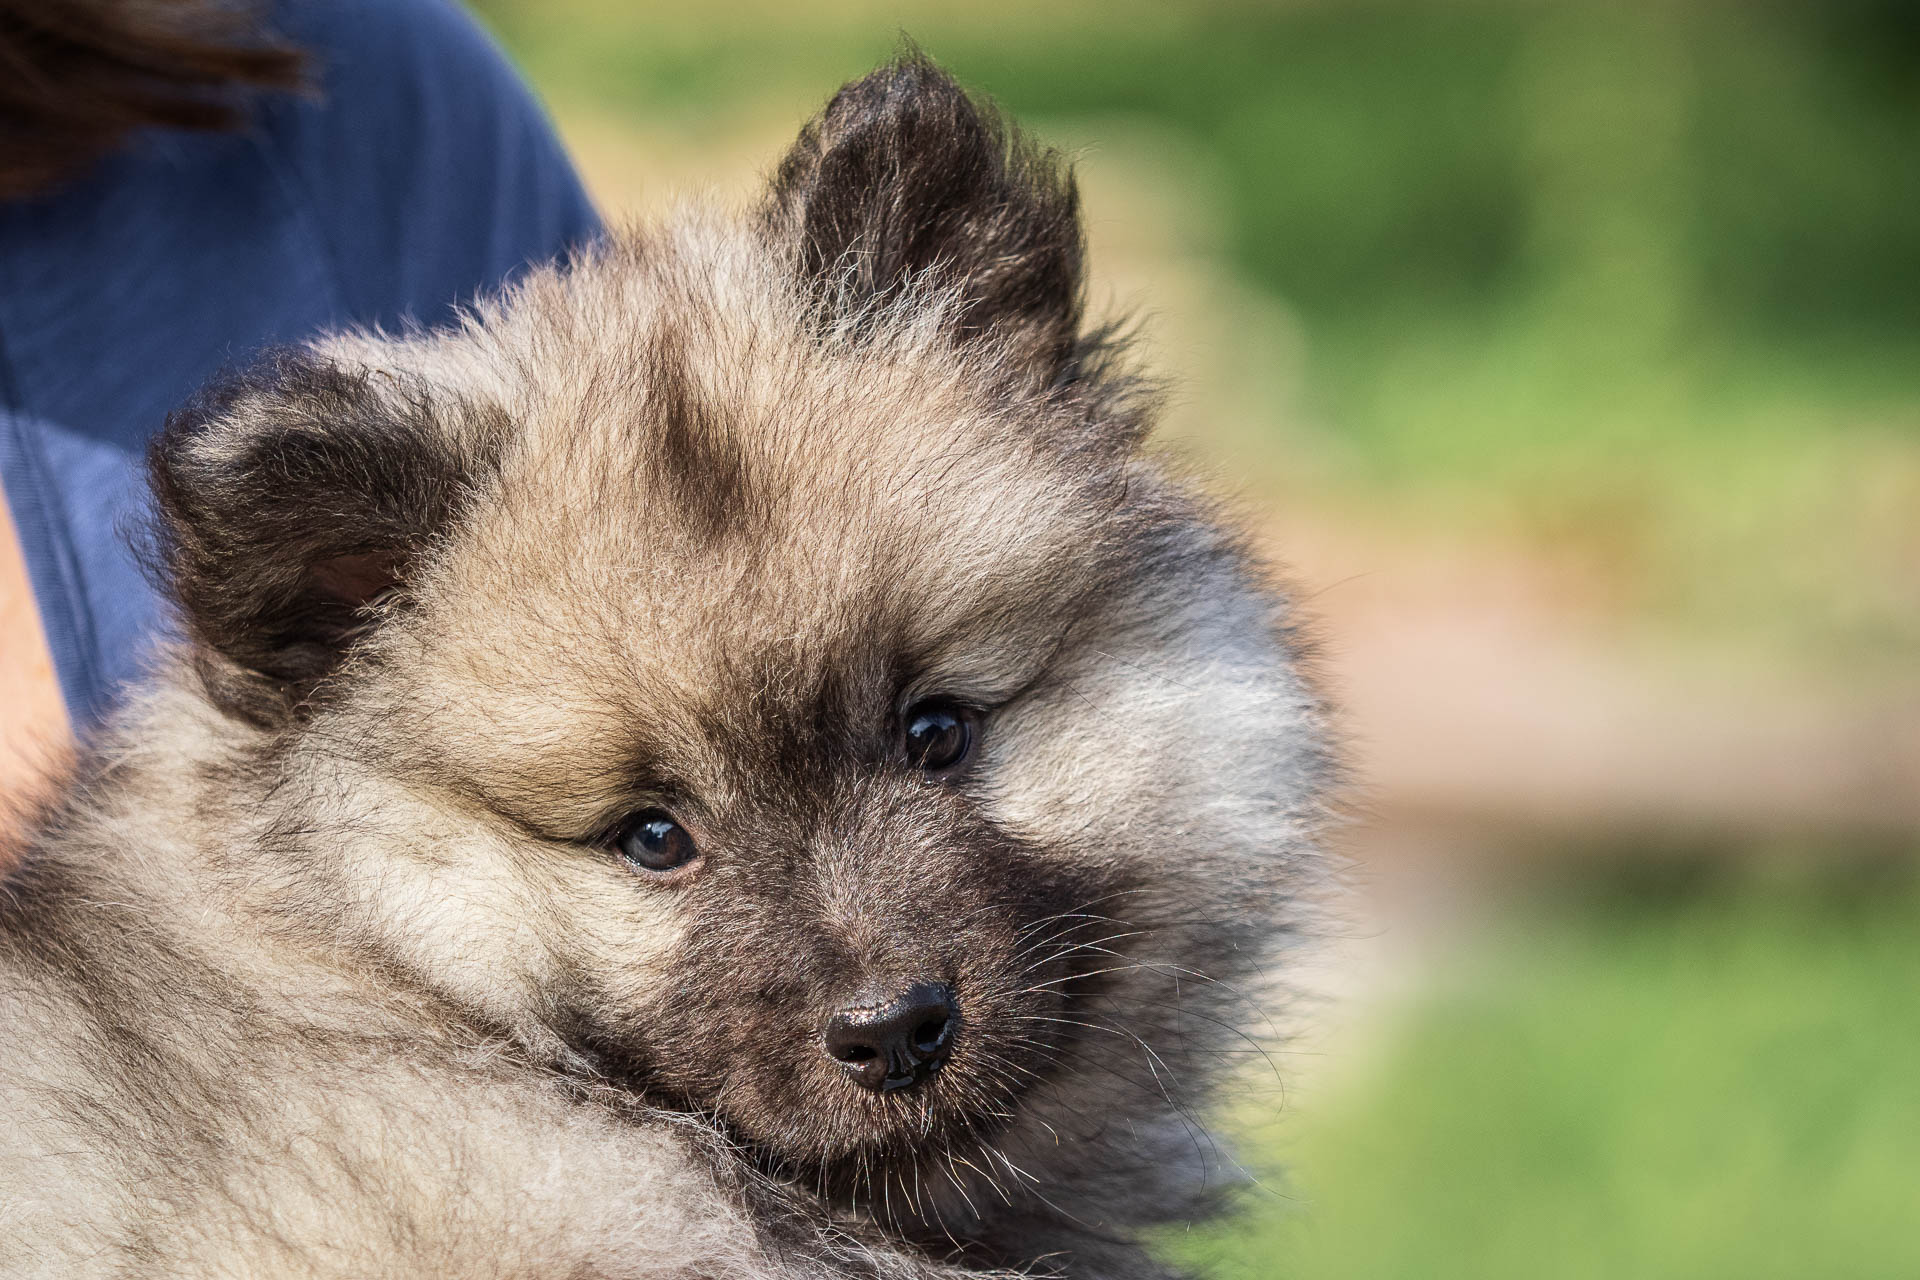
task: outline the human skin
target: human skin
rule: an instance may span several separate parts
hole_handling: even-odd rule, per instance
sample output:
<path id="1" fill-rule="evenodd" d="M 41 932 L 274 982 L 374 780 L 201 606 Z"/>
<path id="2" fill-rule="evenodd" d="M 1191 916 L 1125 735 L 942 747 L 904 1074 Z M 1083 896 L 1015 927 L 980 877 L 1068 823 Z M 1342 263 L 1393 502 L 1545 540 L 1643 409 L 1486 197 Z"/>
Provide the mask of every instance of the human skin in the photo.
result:
<path id="1" fill-rule="evenodd" d="M 0 835 L 11 825 L 19 808 L 29 803 L 37 784 L 58 767 L 70 748 L 71 733 L 14 526 L 4 495 L 0 492 Z M 0 863 L 11 858 L 4 844 L 0 844 Z"/>

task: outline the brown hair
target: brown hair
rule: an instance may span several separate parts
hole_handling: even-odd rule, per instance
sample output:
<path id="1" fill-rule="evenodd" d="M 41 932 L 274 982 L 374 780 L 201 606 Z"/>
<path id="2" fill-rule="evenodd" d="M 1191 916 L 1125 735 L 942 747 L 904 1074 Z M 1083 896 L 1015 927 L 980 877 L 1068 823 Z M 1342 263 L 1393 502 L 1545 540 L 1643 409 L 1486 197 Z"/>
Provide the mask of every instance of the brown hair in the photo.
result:
<path id="1" fill-rule="evenodd" d="M 245 122 L 243 90 L 298 88 L 303 82 L 303 54 L 261 31 L 253 4 L 205 0 L 0 0 L 0 200 L 45 192 L 119 146 L 130 132 L 149 126 L 204 130 L 233 130 Z"/>

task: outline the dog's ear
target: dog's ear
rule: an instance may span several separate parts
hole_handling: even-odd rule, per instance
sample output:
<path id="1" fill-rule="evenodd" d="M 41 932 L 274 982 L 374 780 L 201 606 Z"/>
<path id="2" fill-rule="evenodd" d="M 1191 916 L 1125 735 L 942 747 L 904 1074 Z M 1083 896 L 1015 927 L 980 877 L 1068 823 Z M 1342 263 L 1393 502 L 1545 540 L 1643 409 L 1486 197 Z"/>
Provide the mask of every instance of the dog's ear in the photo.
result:
<path id="1" fill-rule="evenodd" d="M 217 381 L 170 418 L 148 453 L 157 514 L 148 557 L 205 659 L 215 694 L 232 709 L 266 721 L 302 704 L 379 616 L 403 596 L 408 579 L 494 465 L 487 414 L 438 402 L 422 388 L 392 375 L 347 369 L 311 353 L 285 350 Z"/>
<path id="2" fill-rule="evenodd" d="M 953 316 L 953 336 L 964 343 L 988 334 L 1011 343 L 1017 355 L 1047 377 L 1072 355 L 1081 320 L 1083 252 L 1077 193 L 1071 174 L 1057 154 L 1034 145 L 917 53 L 845 86 L 803 131 L 772 180 L 765 216 L 774 234 L 797 252 L 797 264 L 829 325 L 857 324 L 911 283 L 957 290 L 961 305 Z"/>

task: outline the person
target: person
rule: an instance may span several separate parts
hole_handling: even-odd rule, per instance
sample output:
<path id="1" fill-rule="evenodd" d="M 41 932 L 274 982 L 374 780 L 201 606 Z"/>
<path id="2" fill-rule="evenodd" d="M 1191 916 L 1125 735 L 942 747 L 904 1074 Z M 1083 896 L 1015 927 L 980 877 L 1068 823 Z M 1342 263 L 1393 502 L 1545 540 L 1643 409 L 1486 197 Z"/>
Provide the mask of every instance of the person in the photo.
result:
<path id="1" fill-rule="evenodd" d="M 262 349 L 336 327 L 445 324 L 462 301 L 499 286 L 527 263 L 556 257 L 599 234 L 601 223 L 542 111 L 489 38 L 450 0 L 283 0 L 253 12 L 225 0 L 0 0 L 0 256 L 0 762 L 0 794 L 20 786 L 105 714 L 167 619 L 138 562 L 145 441 L 206 378 Z"/>

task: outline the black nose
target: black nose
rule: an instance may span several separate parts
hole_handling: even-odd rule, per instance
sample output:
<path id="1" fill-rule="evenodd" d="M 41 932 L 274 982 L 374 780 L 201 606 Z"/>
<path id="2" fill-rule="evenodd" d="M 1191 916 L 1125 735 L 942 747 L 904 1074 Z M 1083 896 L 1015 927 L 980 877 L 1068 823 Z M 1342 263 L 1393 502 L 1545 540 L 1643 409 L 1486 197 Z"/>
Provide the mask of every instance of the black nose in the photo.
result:
<path id="1" fill-rule="evenodd" d="M 918 1084 L 939 1069 L 951 1055 L 956 1008 L 953 990 L 945 983 L 919 982 L 883 1005 L 854 1007 L 841 1010 L 828 1020 L 822 1036 L 827 1052 L 844 1066 L 856 1082 L 873 1091 L 888 1092 Z"/>

